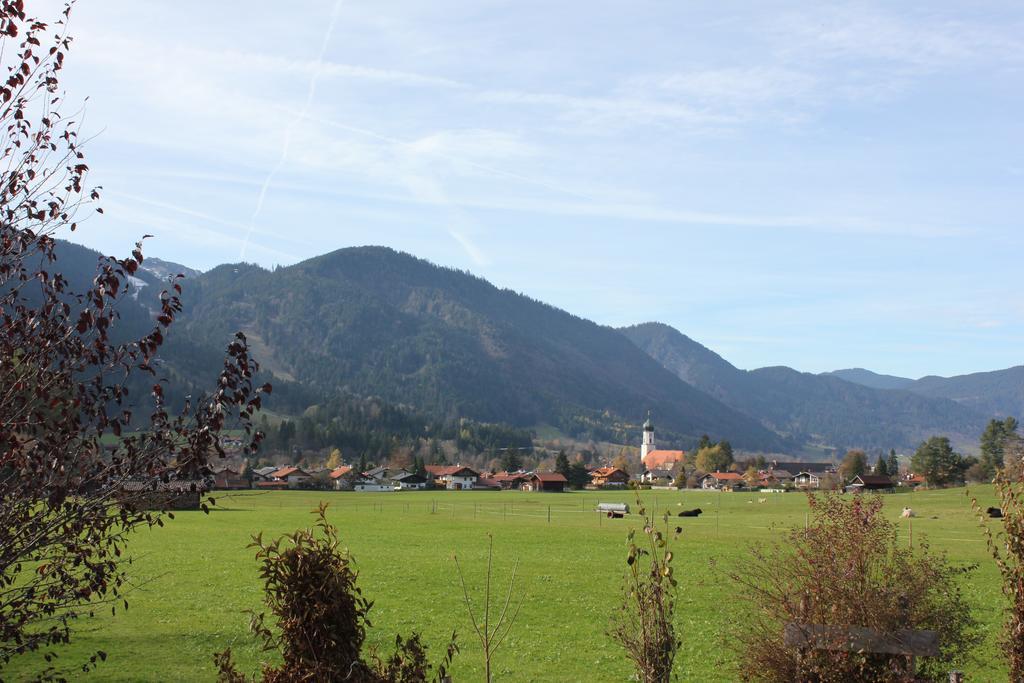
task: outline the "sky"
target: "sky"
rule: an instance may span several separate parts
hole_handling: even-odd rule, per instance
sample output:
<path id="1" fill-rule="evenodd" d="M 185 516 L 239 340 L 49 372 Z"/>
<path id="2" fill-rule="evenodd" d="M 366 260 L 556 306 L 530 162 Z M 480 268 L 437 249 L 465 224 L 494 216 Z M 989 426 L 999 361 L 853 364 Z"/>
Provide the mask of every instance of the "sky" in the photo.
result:
<path id="1" fill-rule="evenodd" d="M 74 240 L 119 255 L 148 232 L 147 253 L 200 269 L 242 260 L 273 267 L 353 245 L 381 244 L 472 273 L 603 324 L 617 326 L 655 320 L 672 325 L 744 369 L 781 364 L 812 372 L 858 366 L 902 376 L 951 375 L 1019 365 L 1024 337 L 1024 299 L 1021 295 L 1024 199 L 1024 5 L 1018 2 L 666 2 L 297 0 L 288 1 L 80 0 L 70 25 L 76 38 L 63 79 L 70 101 L 83 104 L 92 182 L 103 185 L 104 216 L 81 227 Z M 44 15 L 53 2 L 35 3 Z"/>

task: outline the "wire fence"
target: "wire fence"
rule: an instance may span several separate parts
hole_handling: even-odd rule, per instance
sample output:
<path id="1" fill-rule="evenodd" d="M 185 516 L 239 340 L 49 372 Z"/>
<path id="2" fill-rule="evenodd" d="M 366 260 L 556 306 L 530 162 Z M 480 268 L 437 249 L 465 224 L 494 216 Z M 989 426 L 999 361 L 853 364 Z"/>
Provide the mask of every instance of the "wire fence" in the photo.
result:
<path id="1" fill-rule="evenodd" d="M 523 523 L 551 525 L 607 527 L 614 530 L 639 525 L 644 517 L 638 514 L 636 491 L 620 491 L 556 493 L 524 493 L 517 491 L 473 492 L 473 500 L 459 499 L 467 493 L 452 491 L 433 491 L 382 493 L 294 491 L 278 492 L 234 492 L 219 496 L 218 507 L 242 509 L 252 506 L 288 508 L 309 507 L 315 497 L 329 503 L 332 514 L 365 516 L 380 515 L 407 517 L 418 522 L 441 521 Z M 641 502 L 648 512 L 658 518 L 667 513 L 676 519 L 683 510 L 701 508 L 701 516 L 678 519 L 677 524 L 719 534 L 738 527 L 772 530 L 782 525 L 747 514 L 742 522 L 734 517 L 740 505 L 756 502 L 737 495 L 694 491 L 641 491 Z M 617 518 L 596 507 L 602 503 L 626 503 L 631 511 L 622 518 Z M 730 498 L 729 503 L 723 508 L 723 497 Z M 723 523 L 722 516 L 731 517 Z"/>

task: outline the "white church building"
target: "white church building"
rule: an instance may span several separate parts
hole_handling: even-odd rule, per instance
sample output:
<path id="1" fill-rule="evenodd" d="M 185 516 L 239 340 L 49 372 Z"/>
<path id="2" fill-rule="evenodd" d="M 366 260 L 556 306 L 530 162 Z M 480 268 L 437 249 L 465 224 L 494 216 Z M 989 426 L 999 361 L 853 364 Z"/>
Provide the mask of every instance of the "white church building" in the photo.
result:
<path id="1" fill-rule="evenodd" d="M 655 442 L 655 429 L 649 414 L 643 425 L 643 434 L 641 448 L 641 459 L 646 471 L 661 470 L 669 470 L 685 458 L 685 451 L 679 450 L 665 450 L 657 448 Z"/>

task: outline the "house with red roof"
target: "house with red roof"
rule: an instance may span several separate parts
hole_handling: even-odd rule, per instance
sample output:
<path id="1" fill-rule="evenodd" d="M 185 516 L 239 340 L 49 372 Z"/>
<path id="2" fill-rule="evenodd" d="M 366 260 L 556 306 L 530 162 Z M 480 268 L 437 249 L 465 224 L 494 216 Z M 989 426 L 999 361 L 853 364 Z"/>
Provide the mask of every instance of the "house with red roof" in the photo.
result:
<path id="1" fill-rule="evenodd" d="M 330 472 L 328 476 L 333 488 L 337 490 L 352 490 L 354 477 L 353 472 L 353 468 L 349 466 L 339 466 Z"/>
<path id="2" fill-rule="evenodd" d="M 566 486 L 568 482 L 565 476 L 560 473 L 554 472 L 537 472 L 530 475 L 528 481 L 523 486 L 523 490 L 541 492 L 564 492 Z"/>
<path id="3" fill-rule="evenodd" d="M 629 482 L 630 476 L 627 472 L 619 468 L 613 467 L 600 467 L 590 472 L 591 480 L 591 485 L 598 488 L 621 488 L 626 486 Z"/>
<path id="4" fill-rule="evenodd" d="M 505 490 L 520 489 L 526 484 L 530 477 L 530 473 L 519 471 L 521 472 L 500 472 L 495 474 L 490 479 L 498 483 L 501 489 Z"/>
<path id="5" fill-rule="evenodd" d="M 270 474 L 270 481 L 285 482 L 288 488 L 297 488 L 310 482 L 313 476 L 297 467 L 291 466 L 286 466 L 279 469 Z"/>
<path id="6" fill-rule="evenodd" d="M 474 484 L 474 490 L 491 490 L 495 491 L 502 490 L 502 483 L 493 477 L 488 477 L 480 476 Z"/>

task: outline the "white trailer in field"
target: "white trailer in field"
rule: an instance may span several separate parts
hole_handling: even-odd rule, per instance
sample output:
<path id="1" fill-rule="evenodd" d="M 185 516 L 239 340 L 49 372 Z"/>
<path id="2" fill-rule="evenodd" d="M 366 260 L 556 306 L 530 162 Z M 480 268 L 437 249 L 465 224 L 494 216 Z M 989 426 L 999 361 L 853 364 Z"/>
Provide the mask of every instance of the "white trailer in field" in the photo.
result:
<path id="1" fill-rule="evenodd" d="M 629 505 L 625 503 L 599 503 L 596 509 L 598 512 L 605 513 L 610 518 L 621 518 L 630 513 Z"/>

